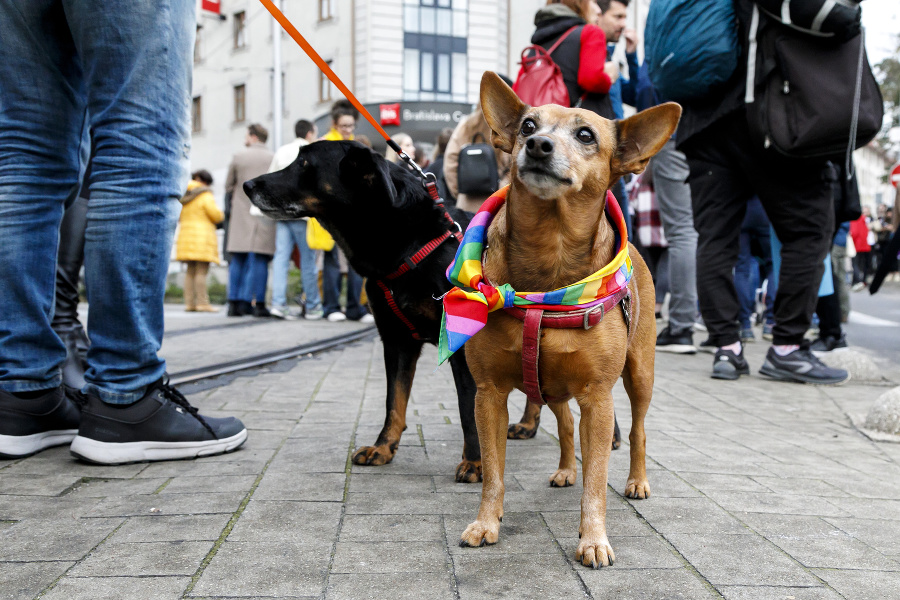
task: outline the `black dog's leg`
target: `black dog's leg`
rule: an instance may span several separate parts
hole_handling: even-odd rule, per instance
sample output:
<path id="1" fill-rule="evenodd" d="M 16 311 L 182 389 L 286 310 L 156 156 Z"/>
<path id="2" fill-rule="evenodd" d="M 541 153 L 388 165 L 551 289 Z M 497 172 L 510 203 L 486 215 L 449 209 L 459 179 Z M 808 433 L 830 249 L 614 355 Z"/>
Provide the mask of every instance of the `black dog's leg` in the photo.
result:
<path id="1" fill-rule="evenodd" d="M 417 363 L 422 347 L 422 343 L 415 342 L 399 345 L 385 341 L 384 346 L 384 358 L 387 378 L 386 417 L 383 428 L 376 441 L 374 446 L 361 446 L 353 456 L 353 463 L 360 465 L 382 465 L 391 462 L 397 449 L 402 433 L 406 428 L 406 410 Z"/>
<path id="2" fill-rule="evenodd" d="M 482 472 L 480 446 L 475 422 L 474 411 L 476 386 L 465 360 L 464 348 L 462 348 L 449 358 L 457 391 L 459 410 L 464 439 L 462 461 L 458 466 L 456 472 L 456 481 L 463 483 L 475 483 L 482 480 Z"/>
<path id="3" fill-rule="evenodd" d="M 612 450 L 615 450 L 619 448 L 621 444 L 621 438 L 620 429 L 617 420 L 614 413 L 614 434 L 612 444 Z"/>
<path id="4" fill-rule="evenodd" d="M 540 423 L 540 415 L 542 406 L 531 402 L 527 402 L 523 415 L 519 422 L 509 425 L 507 436 L 508 439 L 529 439 L 535 436 Z"/>

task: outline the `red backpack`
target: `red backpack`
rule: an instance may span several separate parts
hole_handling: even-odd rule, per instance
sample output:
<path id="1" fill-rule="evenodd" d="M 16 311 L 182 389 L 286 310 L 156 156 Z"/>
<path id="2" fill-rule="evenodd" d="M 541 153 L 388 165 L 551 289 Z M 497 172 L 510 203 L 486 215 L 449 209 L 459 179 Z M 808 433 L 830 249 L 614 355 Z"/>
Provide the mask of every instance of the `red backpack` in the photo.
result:
<path id="1" fill-rule="evenodd" d="M 517 78 L 512 88 L 523 102 L 532 106 L 539 106 L 547 104 L 555 104 L 567 107 L 571 106 L 569 94 L 559 67 L 550 56 L 572 31 L 580 27 L 576 25 L 564 32 L 556 42 L 548 49 L 536 44 L 528 46 L 522 51 L 520 64 L 521 68 Z"/>

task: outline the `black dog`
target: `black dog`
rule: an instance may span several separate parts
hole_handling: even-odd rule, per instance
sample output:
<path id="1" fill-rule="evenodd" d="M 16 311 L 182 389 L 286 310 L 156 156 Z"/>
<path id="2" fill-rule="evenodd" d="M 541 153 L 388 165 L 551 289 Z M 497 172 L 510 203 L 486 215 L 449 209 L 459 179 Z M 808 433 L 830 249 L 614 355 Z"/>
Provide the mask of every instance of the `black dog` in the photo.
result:
<path id="1" fill-rule="evenodd" d="M 243 184 L 249 199 L 269 217 L 280 220 L 315 217 L 332 235 L 355 270 L 367 279 L 366 292 L 383 345 L 387 379 L 386 420 L 374 446 L 360 447 L 353 456 L 354 464 L 379 465 L 391 462 L 406 426 L 407 404 L 418 358 L 424 343 L 437 344 L 442 313 L 441 296 L 451 288 L 444 274 L 459 245 L 454 233 L 466 227 L 472 215 L 452 208 L 448 214 L 432 200 L 419 177 L 405 166 L 395 165 L 358 143 L 346 141 L 320 141 L 301 148 L 297 160 L 281 171 L 261 176 Z M 474 416 L 475 386 L 461 349 L 450 360 L 457 392 L 464 441 L 462 461 L 456 469 L 457 482 L 481 481 L 481 458 Z"/>

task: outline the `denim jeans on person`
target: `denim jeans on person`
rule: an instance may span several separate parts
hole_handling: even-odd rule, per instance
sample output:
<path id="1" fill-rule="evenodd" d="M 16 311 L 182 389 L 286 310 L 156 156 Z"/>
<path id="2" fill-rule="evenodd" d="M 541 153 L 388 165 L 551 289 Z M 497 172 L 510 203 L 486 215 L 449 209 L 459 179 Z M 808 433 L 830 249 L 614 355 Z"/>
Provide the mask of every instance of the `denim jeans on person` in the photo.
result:
<path id="1" fill-rule="evenodd" d="M 747 204 L 747 210 L 741 227 L 739 255 L 734 270 L 734 280 L 740 306 L 738 318 L 742 329 L 749 329 L 752 325 L 750 318 L 756 304 L 756 291 L 764 279 L 768 281 L 765 305 L 765 324 L 774 324 L 773 304 L 776 291 L 772 273 L 773 267 L 770 236 L 770 224 L 759 198 L 753 197 Z M 759 259 L 753 252 L 755 248 Z"/>
<path id="2" fill-rule="evenodd" d="M 273 259 L 270 255 L 251 252 L 246 253 L 240 252 L 231 252 L 229 262 L 229 281 L 227 295 L 228 301 L 244 301 L 249 302 L 256 300 L 258 306 L 265 305 L 268 280 L 268 264 Z"/>
<path id="3" fill-rule="evenodd" d="M 306 241 L 307 220 L 298 220 L 294 221 L 278 221 L 276 233 L 276 252 L 273 260 L 272 271 L 273 288 L 272 293 L 272 306 L 277 307 L 287 306 L 287 277 L 294 245 L 299 248 L 301 263 L 301 274 L 304 292 L 306 297 L 305 306 L 307 313 L 321 308 L 318 285 L 318 272 L 316 264 L 316 251 L 309 248 Z"/>
<path id="4" fill-rule="evenodd" d="M 690 189 L 686 182 L 689 172 L 684 154 L 676 149 L 674 140 L 670 140 L 651 160 L 652 175 L 660 216 L 668 246 L 669 291 L 670 295 L 669 310 L 669 326 L 672 331 L 680 331 L 693 328 L 697 312 L 696 253 L 698 234 L 694 228 Z"/>
<path id="5" fill-rule="evenodd" d="M 53 388 L 61 383 L 59 367 L 66 357 L 66 348 L 50 326 L 53 313 L 58 237 L 64 202 L 80 184 L 83 131 L 91 132 L 91 173 L 81 186 L 89 196 L 84 259 L 91 340 L 85 389 L 106 402 L 126 404 L 140 400 L 147 386 L 163 377 L 166 362 L 157 355 L 163 337 L 163 301 L 172 240 L 170 202 L 180 197 L 186 184 L 190 137 L 191 61 L 196 20 L 194 0 L 133 0 L 122 11 L 101 0 L 0 0 L 0 179 L 0 237 L 4 245 L 0 265 L 0 389 L 15 392 Z"/>
<path id="6" fill-rule="evenodd" d="M 330 314 L 341 311 L 340 302 L 341 274 L 337 247 L 332 250 L 324 253 L 323 282 L 323 299 L 324 303 L 323 310 L 326 317 Z M 359 320 L 369 312 L 360 302 L 363 278 L 348 264 L 347 279 L 347 294 L 346 317 L 351 320 Z"/>

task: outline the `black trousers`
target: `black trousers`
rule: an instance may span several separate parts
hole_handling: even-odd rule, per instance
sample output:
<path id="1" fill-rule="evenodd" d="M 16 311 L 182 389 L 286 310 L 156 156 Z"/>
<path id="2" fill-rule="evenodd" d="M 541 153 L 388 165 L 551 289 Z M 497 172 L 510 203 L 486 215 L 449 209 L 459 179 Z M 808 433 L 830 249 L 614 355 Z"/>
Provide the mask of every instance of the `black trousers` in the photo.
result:
<path id="1" fill-rule="evenodd" d="M 783 246 L 779 285 L 774 304 L 773 343 L 778 344 L 800 344 L 810 324 L 817 300 L 817 293 L 824 270 L 824 260 L 830 248 L 834 222 L 833 186 L 835 179 L 834 169 L 827 160 L 788 159 L 751 143 L 744 110 L 740 110 L 720 120 L 682 145 L 689 166 L 695 229 L 698 233 L 697 266 L 697 284 L 700 309 L 712 343 L 720 347 L 740 340 L 739 305 L 732 273 L 739 253 L 739 237 L 748 199 L 755 194 L 759 197 L 774 229 Z"/>

